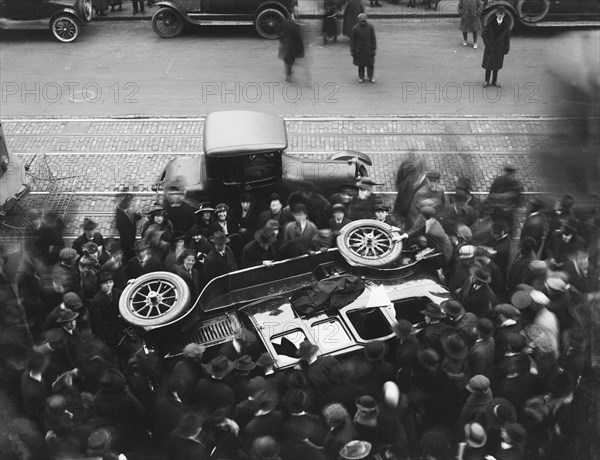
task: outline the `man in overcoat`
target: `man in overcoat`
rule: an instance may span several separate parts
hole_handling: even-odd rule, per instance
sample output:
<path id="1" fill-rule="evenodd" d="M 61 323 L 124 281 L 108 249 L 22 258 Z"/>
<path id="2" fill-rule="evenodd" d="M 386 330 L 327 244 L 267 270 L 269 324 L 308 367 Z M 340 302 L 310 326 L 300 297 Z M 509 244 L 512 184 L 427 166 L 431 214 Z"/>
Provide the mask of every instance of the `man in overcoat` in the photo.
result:
<path id="1" fill-rule="evenodd" d="M 485 87 L 490 86 L 490 77 L 492 78 L 491 85 L 501 87 L 497 83 L 498 72 L 503 66 L 504 55 L 508 54 L 510 47 L 510 25 L 505 15 L 505 6 L 499 5 L 496 11 L 496 17 L 491 19 L 485 27 L 482 33 L 482 37 L 484 41 L 485 47 L 482 66 L 485 70 Z"/>
<path id="2" fill-rule="evenodd" d="M 468 46 L 467 38 L 469 33 L 473 33 L 473 48 L 477 49 L 478 47 L 477 41 L 478 33 L 482 31 L 481 18 L 483 6 L 481 0 L 459 0 L 458 7 L 458 12 L 461 18 L 460 23 L 460 29 L 463 35 L 463 46 Z"/>
<path id="3" fill-rule="evenodd" d="M 363 83 L 365 75 L 365 66 L 367 70 L 367 78 L 373 83 L 375 83 L 374 72 L 374 65 L 377 46 L 375 32 L 373 26 L 367 22 L 367 18 L 366 14 L 362 13 L 358 15 L 358 24 L 354 26 L 350 37 L 351 41 L 351 54 L 353 58 L 353 64 L 358 67 L 359 83 Z"/>
<path id="4" fill-rule="evenodd" d="M 365 8 L 361 0 L 349 0 L 344 11 L 343 26 L 343 34 L 351 38 L 353 28 L 358 22 L 358 15 L 364 12 Z"/>

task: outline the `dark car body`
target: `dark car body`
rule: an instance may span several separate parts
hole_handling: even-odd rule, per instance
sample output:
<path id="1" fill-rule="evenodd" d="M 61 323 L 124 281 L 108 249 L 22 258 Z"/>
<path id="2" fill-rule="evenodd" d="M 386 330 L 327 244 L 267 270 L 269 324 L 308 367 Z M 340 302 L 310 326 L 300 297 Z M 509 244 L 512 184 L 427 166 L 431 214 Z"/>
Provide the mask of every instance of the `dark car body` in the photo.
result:
<path id="1" fill-rule="evenodd" d="M 79 26 L 88 23 L 92 17 L 92 0 L 0 0 L 0 29 L 44 29 L 49 28 L 60 42 L 73 42 L 79 34 Z"/>
<path id="2" fill-rule="evenodd" d="M 368 156 L 359 152 L 342 152 L 331 155 L 326 160 L 314 159 L 301 159 L 285 153 L 288 144 L 285 122 L 281 117 L 260 112 L 248 111 L 223 111 L 208 114 L 204 126 L 204 152 L 197 156 L 176 157 L 167 164 L 153 188 L 159 190 L 173 184 L 184 188 L 188 194 L 194 194 L 209 200 L 218 196 L 221 202 L 224 195 L 233 195 L 245 191 L 260 195 L 270 193 L 279 188 L 307 182 L 327 190 L 336 190 L 343 184 L 355 182 L 358 178 L 368 175 L 366 166 L 372 164 Z"/>
<path id="3" fill-rule="evenodd" d="M 183 24 L 206 25 L 254 25 L 257 31 L 262 37 L 274 39 L 279 37 L 283 31 L 286 19 L 290 17 L 296 4 L 296 0 L 168 0 L 155 3 L 160 9 L 153 16 L 153 28 L 160 37 L 172 37 L 177 35 L 181 32 Z M 162 28 L 161 22 L 166 18 L 172 25 L 175 20 L 179 21 L 176 28 Z M 169 14 L 165 17 L 164 13 L 173 13 L 177 15 Z"/>
<path id="4" fill-rule="evenodd" d="M 493 17 L 498 6 L 503 5 L 507 12 L 508 19 L 511 23 L 511 27 L 517 24 L 539 27 L 562 26 L 600 26 L 600 0 L 493 0 L 484 2 L 483 16 L 486 23 Z"/>
<path id="5" fill-rule="evenodd" d="M 399 319 L 405 319 L 418 326 L 424 319 L 421 312 L 429 302 L 439 304 L 450 297 L 448 290 L 434 278 L 421 270 L 417 261 L 386 269 L 363 267 L 348 264 L 336 248 L 326 251 L 277 262 L 272 266 L 252 267 L 217 277 L 210 282 L 196 299 L 192 299 L 188 307 L 181 308 L 176 317 L 167 321 L 161 321 L 161 314 L 156 314 L 155 325 L 148 321 L 143 329 L 145 341 L 165 356 L 177 357 L 188 343 L 201 343 L 208 348 L 207 354 L 214 352 L 223 344 L 237 338 L 252 337 L 256 339 L 254 346 L 272 356 L 277 368 L 287 368 L 299 361 L 296 352 L 301 342 L 307 340 L 318 346 L 320 354 L 347 355 L 363 348 L 366 343 L 376 340 L 389 341 L 395 337 L 393 329 Z M 306 315 L 293 306 L 290 299 L 299 290 L 323 280 L 337 280 L 345 276 L 354 276 L 364 280 L 365 288 L 354 300 L 337 308 Z M 144 284 L 136 281 L 123 292 L 120 301 L 120 311 L 124 318 L 133 317 L 133 324 L 139 319 L 146 321 L 149 310 L 144 307 L 139 295 L 148 292 Z M 155 279 L 151 292 L 161 292 L 161 284 L 177 276 L 164 272 L 144 275 Z M 171 293 L 164 291 L 165 298 L 169 298 Z"/>
<path id="6" fill-rule="evenodd" d="M 26 194 L 30 190 L 29 179 L 26 173 L 24 165 L 20 157 L 8 151 L 4 133 L 0 122 L 0 211 L 10 207 L 16 201 Z"/>

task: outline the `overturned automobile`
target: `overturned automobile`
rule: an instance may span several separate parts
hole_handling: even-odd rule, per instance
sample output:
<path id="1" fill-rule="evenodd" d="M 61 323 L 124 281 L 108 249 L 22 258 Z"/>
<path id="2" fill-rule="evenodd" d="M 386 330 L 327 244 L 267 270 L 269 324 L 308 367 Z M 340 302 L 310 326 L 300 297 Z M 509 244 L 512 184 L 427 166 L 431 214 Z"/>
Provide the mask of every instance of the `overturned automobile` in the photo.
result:
<path id="1" fill-rule="evenodd" d="M 203 153 L 193 156 L 181 156 L 170 161 L 161 173 L 152 188 L 159 193 L 172 185 L 185 189 L 187 195 L 203 201 L 217 200 L 222 202 L 243 192 L 252 192 L 256 197 L 264 196 L 276 191 L 284 192 L 293 189 L 298 183 L 310 183 L 326 191 L 338 191 L 341 185 L 356 181 L 362 177 L 368 176 L 367 167 L 373 165 L 367 154 L 354 151 L 345 151 L 332 154 L 326 159 L 302 159 L 285 153 L 288 143 L 285 121 L 280 116 L 254 111 L 221 111 L 210 113 L 204 122 Z"/>
<path id="2" fill-rule="evenodd" d="M 322 355 L 347 355 L 362 349 L 364 345 L 375 340 L 388 341 L 395 337 L 394 328 L 402 318 L 419 327 L 424 318 L 421 312 L 428 303 L 440 304 L 451 296 L 435 276 L 435 271 L 426 269 L 440 255 L 429 250 L 403 249 L 401 240 L 396 239 L 397 228 L 378 222 L 363 219 L 347 225 L 338 238 L 338 248 L 277 262 L 270 266 L 252 267 L 220 276 L 209 282 L 197 298 L 190 298 L 190 292 L 185 282 L 178 276 L 168 272 L 152 272 L 130 282 L 121 295 L 119 308 L 122 318 L 141 331 L 147 344 L 166 357 L 177 357 L 189 343 L 199 343 L 208 347 L 205 356 L 215 355 L 222 345 L 237 339 L 251 339 L 256 354 L 268 352 L 278 369 L 285 369 L 297 363 L 300 344 L 305 340 L 317 346 Z M 385 265 L 374 266 L 373 260 L 391 255 Z"/>

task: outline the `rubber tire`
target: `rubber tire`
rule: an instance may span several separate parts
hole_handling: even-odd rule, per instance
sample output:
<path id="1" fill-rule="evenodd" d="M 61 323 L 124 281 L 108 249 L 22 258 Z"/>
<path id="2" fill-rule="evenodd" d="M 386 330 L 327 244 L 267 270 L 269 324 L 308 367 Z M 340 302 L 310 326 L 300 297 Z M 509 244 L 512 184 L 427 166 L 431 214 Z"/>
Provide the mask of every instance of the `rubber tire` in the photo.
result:
<path id="1" fill-rule="evenodd" d="M 51 21 L 50 29 L 55 38 L 59 41 L 63 43 L 71 43 L 79 36 L 80 28 L 76 20 L 72 16 L 68 15 L 60 15 L 56 17 Z M 63 38 L 57 33 L 56 28 L 57 24 L 62 21 L 69 21 L 70 26 L 74 27 L 74 34 L 71 38 L 65 39 Z"/>
<path id="2" fill-rule="evenodd" d="M 189 288 L 183 279 L 177 275 L 164 271 L 158 271 L 143 275 L 126 286 L 121 295 L 119 301 L 119 311 L 123 319 L 134 326 L 145 327 L 156 327 L 171 322 L 187 310 L 190 303 L 191 294 Z M 179 297 L 170 309 L 161 316 L 147 319 L 141 318 L 130 310 L 129 301 L 137 291 L 140 286 L 150 281 L 157 281 L 161 279 L 174 284 Z"/>
<path id="3" fill-rule="evenodd" d="M 510 25 L 509 30 L 512 31 L 515 26 L 515 14 L 509 8 L 505 8 L 505 20 L 508 20 Z M 484 18 L 484 26 L 488 24 L 496 15 L 497 7 L 493 7 L 485 13 Z"/>
<path id="4" fill-rule="evenodd" d="M 381 257 L 374 259 L 366 258 L 356 253 L 350 247 L 347 240 L 349 234 L 360 228 L 368 226 L 379 230 L 388 235 L 390 242 L 392 241 L 392 227 L 385 223 L 372 219 L 360 219 L 352 222 L 343 227 L 340 234 L 337 238 L 337 244 L 339 251 L 342 255 L 351 265 L 355 265 L 374 268 L 382 268 L 391 264 L 400 258 L 402 250 L 402 242 L 395 243 L 387 253 Z"/>
<path id="5" fill-rule="evenodd" d="M 172 38 L 176 37 L 182 33 L 184 25 L 184 20 L 180 13 L 175 10 L 175 9 L 167 7 L 163 7 L 155 12 L 152 18 L 152 26 L 155 33 L 162 38 Z M 165 15 L 167 14 L 171 15 L 173 19 L 175 19 L 179 21 L 178 25 L 173 32 L 169 33 L 165 33 L 159 30 L 157 26 L 157 22 L 163 19 L 159 19 L 159 16 Z"/>
<path id="6" fill-rule="evenodd" d="M 277 9 L 273 8 L 266 8 L 258 13 L 255 19 L 255 28 L 257 32 L 262 38 L 269 39 L 278 39 L 284 32 L 287 19 L 284 13 Z M 268 14 L 272 14 L 278 18 L 282 25 L 280 33 L 274 34 L 270 34 L 266 32 L 261 28 L 260 24 L 262 17 Z"/>
<path id="7" fill-rule="evenodd" d="M 550 0 L 543 0 L 544 5 L 543 6 L 543 12 L 537 16 L 524 18 L 522 13 L 522 9 L 526 2 L 532 0 L 519 0 L 516 6 L 516 11 L 519 18 L 523 23 L 530 24 L 536 23 L 544 19 L 547 15 L 549 11 L 550 7 Z"/>

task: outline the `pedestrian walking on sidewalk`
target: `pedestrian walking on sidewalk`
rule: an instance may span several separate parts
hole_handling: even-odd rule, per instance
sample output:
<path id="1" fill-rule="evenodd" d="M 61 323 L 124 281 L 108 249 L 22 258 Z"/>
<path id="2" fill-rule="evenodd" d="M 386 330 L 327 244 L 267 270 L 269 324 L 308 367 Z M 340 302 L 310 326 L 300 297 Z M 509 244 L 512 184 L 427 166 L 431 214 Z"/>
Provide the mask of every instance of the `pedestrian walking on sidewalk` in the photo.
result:
<path id="1" fill-rule="evenodd" d="M 300 26 L 294 19 L 289 18 L 286 25 L 284 32 L 280 38 L 280 44 L 278 56 L 284 61 L 285 73 L 285 78 L 286 82 L 290 82 L 292 73 L 293 66 L 297 58 L 301 58 L 304 57 L 304 46 Z"/>
<path id="2" fill-rule="evenodd" d="M 339 35 L 338 26 L 337 14 L 340 9 L 340 3 L 336 0 L 324 0 L 324 13 L 322 30 L 323 40 L 323 44 L 326 44 L 328 38 L 333 38 L 333 42 L 337 41 L 337 36 Z"/>
<path id="3" fill-rule="evenodd" d="M 352 34 L 353 27 L 358 24 L 358 14 L 364 13 L 365 9 L 362 0 L 348 0 L 346 7 L 344 11 L 343 28 L 343 35 L 350 37 Z"/>
<path id="4" fill-rule="evenodd" d="M 363 83 L 365 75 L 365 67 L 367 70 L 367 78 L 373 83 L 375 83 L 374 72 L 374 65 L 377 46 L 375 32 L 373 26 L 367 22 L 367 15 L 363 13 L 358 15 L 359 24 L 355 25 L 352 31 L 350 48 L 353 59 L 353 64 L 358 67 L 359 83 Z"/>
<path id="5" fill-rule="evenodd" d="M 490 86 L 490 76 L 492 86 L 501 87 L 497 82 L 498 72 L 503 66 L 504 56 L 509 53 L 510 45 L 510 25 L 506 19 L 504 6 L 500 5 L 497 9 L 495 18 L 492 18 L 485 26 L 482 35 L 484 41 L 485 47 L 482 66 L 485 70 L 485 87 Z"/>
<path id="6" fill-rule="evenodd" d="M 468 46 L 468 33 L 473 33 L 473 48 L 477 49 L 478 47 L 477 41 L 478 37 L 478 33 L 482 30 L 481 18 L 482 14 L 482 0 L 459 0 L 458 8 L 458 12 L 461 17 L 460 24 L 460 29 L 463 35 L 463 46 Z"/>
<path id="7" fill-rule="evenodd" d="M 144 4 L 144 0 L 132 0 L 133 10 L 133 11 L 132 15 L 136 15 L 139 11 L 142 15 L 143 14 L 145 13 Z"/>

